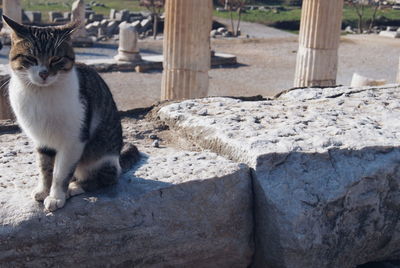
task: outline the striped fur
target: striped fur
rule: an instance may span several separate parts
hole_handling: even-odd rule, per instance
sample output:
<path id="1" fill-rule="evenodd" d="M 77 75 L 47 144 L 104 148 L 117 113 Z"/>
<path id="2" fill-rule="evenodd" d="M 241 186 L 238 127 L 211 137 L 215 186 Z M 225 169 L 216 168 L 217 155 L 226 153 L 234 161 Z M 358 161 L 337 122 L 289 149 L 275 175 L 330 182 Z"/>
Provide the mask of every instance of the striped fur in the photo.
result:
<path id="1" fill-rule="evenodd" d="M 127 157 L 121 157 L 122 141 L 122 130 L 118 111 L 109 88 L 96 71 L 82 64 L 75 64 L 75 55 L 70 42 L 70 36 L 77 24 L 71 24 L 59 27 L 31 27 L 21 25 L 4 16 L 5 21 L 14 31 L 12 35 L 12 45 L 10 53 L 10 63 L 12 70 L 9 88 L 10 102 L 19 123 L 23 130 L 33 141 L 38 149 L 39 168 L 41 175 L 37 189 L 33 193 L 33 197 L 38 201 L 44 201 L 45 210 L 53 211 L 64 206 L 66 198 L 90 190 L 116 183 L 121 170 L 120 161 L 126 162 Z M 129 154 L 132 161 L 137 159 L 138 151 L 130 149 Z"/>

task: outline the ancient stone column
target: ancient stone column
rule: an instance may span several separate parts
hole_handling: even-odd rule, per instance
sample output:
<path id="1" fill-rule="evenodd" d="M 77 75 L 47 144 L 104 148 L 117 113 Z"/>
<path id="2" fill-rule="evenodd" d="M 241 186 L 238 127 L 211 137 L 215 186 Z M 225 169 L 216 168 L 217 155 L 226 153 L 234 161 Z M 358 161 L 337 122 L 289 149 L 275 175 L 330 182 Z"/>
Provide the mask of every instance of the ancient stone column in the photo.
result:
<path id="1" fill-rule="evenodd" d="M 212 23 L 212 0 L 167 0 L 165 8 L 165 21 L 163 53 L 164 57 L 161 99 L 166 100 L 205 97 L 208 93 L 209 80 L 208 73 L 210 66 L 210 41 L 209 37 Z"/>
<path id="2" fill-rule="evenodd" d="M 331 86 L 336 85 L 336 81 L 338 60 L 338 48 L 339 44 L 343 9 L 343 0 L 304 0 L 302 8 L 301 22 L 299 38 L 299 48 L 297 56 L 295 79 L 294 83 L 295 87 L 320 86 Z"/>
<path id="3" fill-rule="evenodd" d="M 399 65 L 396 81 L 396 83 L 400 84 L 400 57 L 399 59 Z"/>
<path id="4" fill-rule="evenodd" d="M 20 23 L 22 23 L 22 14 L 21 1 L 19 0 L 3 0 L 3 14 Z M 10 32 L 6 23 L 3 23 L 3 26 L 2 33 L 4 33 L 8 34 Z"/>
<path id="5" fill-rule="evenodd" d="M 77 0 L 72 3 L 71 19 L 73 21 L 80 21 L 80 25 L 78 29 L 73 33 L 72 40 L 74 45 L 77 46 L 89 46 L 93 45 L 93 40 L 87 36 L 87 32 L 85 26 L 85 5 L 84 0 Z"/>
<path id="6" fill-rule="evenodd" d="M 0 120 L 12 119 L 14 118 L 13 115 L 11 107 L 9 102 L 8 93 L 8 83 L 4 77 L 1 77 L 0 80 Z"/>
<path id="7" fill-rule="evenodd" d="M 138 38 L 138 34 L 136 26 L 133 24 L 125 22 L 122 22 L 119 26 L 120 31 L 119 36 L 119 43 L 118 54 L 114 57 L 116 61 L 134 62 L 142 60 L 137 46 Z"/>

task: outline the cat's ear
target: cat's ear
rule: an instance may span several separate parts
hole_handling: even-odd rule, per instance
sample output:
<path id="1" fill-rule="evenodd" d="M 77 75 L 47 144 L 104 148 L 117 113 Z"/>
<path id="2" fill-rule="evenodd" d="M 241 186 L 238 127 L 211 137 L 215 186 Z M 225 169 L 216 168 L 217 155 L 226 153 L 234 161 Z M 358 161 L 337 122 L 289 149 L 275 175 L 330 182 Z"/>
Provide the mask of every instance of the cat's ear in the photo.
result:
<path id="1" fill-rule="evenodd" d="M 2 16 L 5 23 L 12 29 L 14 34 L 19 37 L 24 38 L 28 33 L 29 35 L 29 30 L 27 27 L 20 24 L 8 17 L 4 15 Z"/>
<path id="2" fill-rule="evenodd" d="M 81 21 L 78 20 L 74 21 L 73 21 L 65 25 L 59 26 L 56 27 L 64 33 L 64 34 L 69 36 L 73 34 L 78 28 L 81 24 Z"/>

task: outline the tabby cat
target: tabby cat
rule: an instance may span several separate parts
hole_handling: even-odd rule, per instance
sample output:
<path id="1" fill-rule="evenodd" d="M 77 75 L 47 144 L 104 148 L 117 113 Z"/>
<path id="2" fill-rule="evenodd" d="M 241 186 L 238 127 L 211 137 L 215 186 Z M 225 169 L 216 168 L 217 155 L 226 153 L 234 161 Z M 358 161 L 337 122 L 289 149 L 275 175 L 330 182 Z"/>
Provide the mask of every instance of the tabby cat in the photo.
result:
<path id="1" fill-rule="evenodd" d="M 76 64 L 74 51 L 71 45 L 71 35 L 79 24 L 75 22 L 62 26 L 47 27 L 24 26 L 3 15 L 4 20 L 12 30 L 11 36 L 12 42 L 10 54 L 11 77 L 9 84 L 9 90 L 10 102 L 19 124 L 23 130 L 33 141 L 37 149 L 40 174 L 39 184 L 33 193 L 33 198 L 38 201 L 44 201 L 44 206 L 47 211 L 53 211 L 64 206 L 67 198 L 91 190 L 116 183 L 121 171 L 121 166 L 126 168 L 138 159 L 138 151 L 132 144 L 121 156 L 121 151 L 123 144 L 120 118 L 115 103 L 108 87 L 96 71 L 82 64 Z"/>

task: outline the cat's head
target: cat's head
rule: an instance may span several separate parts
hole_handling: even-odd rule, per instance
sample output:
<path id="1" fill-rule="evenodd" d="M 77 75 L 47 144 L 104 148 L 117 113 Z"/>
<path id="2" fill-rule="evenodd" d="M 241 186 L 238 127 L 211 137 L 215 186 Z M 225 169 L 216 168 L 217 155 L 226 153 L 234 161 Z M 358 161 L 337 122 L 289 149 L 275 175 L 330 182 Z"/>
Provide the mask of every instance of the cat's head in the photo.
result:
<path id="1" fill-rule="evenodd" d="M 71 35 L 75 30 L 80 22 L 73 22 L 63 26 L 47 27 L 39 27 L 22 25 L 3 15 L 4 20 L 11 29 L 11 39 L 12 43 L 9 57 L 10 63 L 13 73 L 19 77 L 27 85 L 33 85 L 41 87 L 45 87 L 52 84 L 64 75 L 71 71 L 75 62 L 75 55 L 71 43 Z"/>

